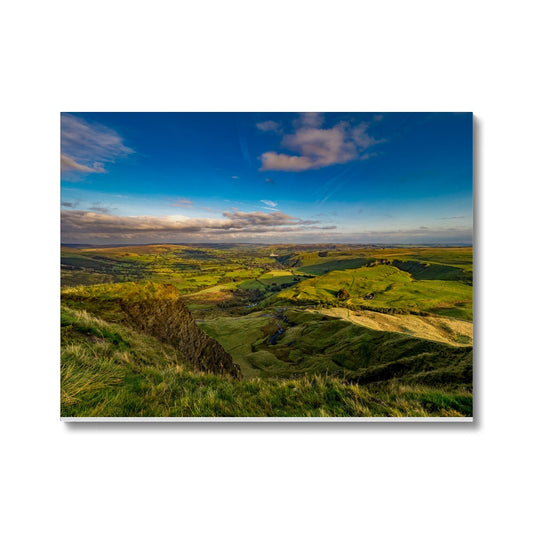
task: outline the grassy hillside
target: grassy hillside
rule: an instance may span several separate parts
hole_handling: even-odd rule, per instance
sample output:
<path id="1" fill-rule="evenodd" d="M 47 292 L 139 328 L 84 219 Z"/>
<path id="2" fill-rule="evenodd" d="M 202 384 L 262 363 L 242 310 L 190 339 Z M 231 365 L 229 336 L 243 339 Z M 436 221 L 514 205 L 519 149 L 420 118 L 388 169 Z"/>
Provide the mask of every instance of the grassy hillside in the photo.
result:
<path id="1" fill-rule="evenodd" d="M 472 288 L 468 285 L 455 281 L 431 280 L 415 280 L 410 274 L 390 265 L 379 265 L 374 267 L 362 267 L 355 270 L 338 270 L 310 279 L 306 279 L 295 285 L 280 292 L 276 298 L 281 301 L 332 304 L 339 301 L 337 294 L 343 288 L 348 295 L 343 301 L 345 305 L 364 306 L 371 309 L 383 309 L 396 311 L 427 312 L 472 320 Z"/>
<path id="2" fill-rule="evenodd" d="M 472 247 L 444 248 L 426 248 L 404 247 L 389 248 L 375 247 L 360 247 L 345 245 L 337 245 L 330 249 L 321 249 L 317 246 L 310 247 L 306 250 L 295 250 L 290 253 L 280 255 L 278 259 L 282 264 L 300 271 L 308 271 L 312 273 L 321 274 L 334 270 L 352 269 L 377 261 L 417 263 L 428 266 L 448 266 L 462 271 L 467 274 L 472 272 Z"/>
<path id="3" fill-rule="evenodd" d="M 469 416 L 472 411 L 472 248 L 388 248 L 347 245 L 151 245 L 113 248 L 62 248 L 62 412 L 64 416 L 347 416 Z"/>
<path id="4" fill-rule="evenodd" d="M 237 380 L 231 377 L 194 372 L 173 348 L 149 336 L 141 334 L 123 325 L 109 323 L 86 312 L 63 306 L 61 330 L 62 353 L 61 370 L 61 413 L 63 417 L 150 416 L 190 417 L 195 416 L 211 417 L 240 416 L 248 417 L 267 416 L 422 416 L 472 416 L 472 395 L 465 391 L 450 392 L 443 389 L 392 383 L 382 386 L 360 386 L 327 376 L 315 376 L 284 380 L 266 379 Z"/>
<path id="5" fill-rule="evenodd" d="M 473 324 L 469 321 L 437 316 L 397 315 L 365 310 L 353 311 L 349 309 L 340 307 L 324 307 L 313 311 L 325 315 L 340 318 L 361 326 L 380 331 L 390 331 L 410 335 L 415 337 L 457 346 L 472 345 L 473 337 Z"/>
<path id="6" fill-rule="evenodd" d="M 277 314 L 257 312 L 244 317 L 224 317 L 198 322 L 199 326 L 226 349 L 239 365 L 245 377 L 290 377 L 307 374 L 328 374 L 359 382 L 363 379 L 367 382 L 389 380 L 392 376 L 397 382 L 437 384 L 447 383 L 449 387 L 470 387 L 472 380 L 472 348 L 467 346 L 450 345 L 391 331 L 366 328 L 339 318 L 311 312 L 289 309 Z M 386 367 L 388 374 L 381 373 L 369 374 L 367 369 L 409 359 L 413 364 Z"/>
<path id="7" fill-rule="evenodd" d="M 169 284 L 156 284 L 151 282 L 108 285 L 99 285 L 85 288 L 65 289 L 62 293 L 62 301 L 72 307 L 97 313 L 100 318 L 126 325 L 172 346 L 177 349 L 196 370 L 230 374 L 236 377 L 240 376 L 240 370 L 231 357 L 220 345 L 197 327 L 191 314 L 181 300 L 175 288 Z"/>

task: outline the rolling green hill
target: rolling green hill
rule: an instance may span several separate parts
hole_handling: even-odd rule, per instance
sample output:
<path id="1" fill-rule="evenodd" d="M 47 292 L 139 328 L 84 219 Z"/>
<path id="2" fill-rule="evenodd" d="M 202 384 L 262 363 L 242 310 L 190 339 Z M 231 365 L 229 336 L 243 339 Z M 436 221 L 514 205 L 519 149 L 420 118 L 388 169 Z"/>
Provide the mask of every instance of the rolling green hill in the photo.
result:
<path id="1" fill-rule="evenodd" d="M 362 267 L 355 270 L 338 270 L 310 279 L 303 280 L 298 284 L 284 290 L 277 295 L 277 300 L 298 303 L 318 303 L 333 304 L 339 301 L 337 294 L 342 288 L 350 295 L 344 300 L 345 305 L 364 306 L 371 309 L 382 309 L 400 312 L 427 312 L 472 320 L 472 287 L 456 281 L 447 281 L 431 279 L 415 280 L 410 274 L 390 265 L 379 265 L 374 267 Z"/>
<path id="2" fill-rule="evenodd" d="M 472 416 L 472 248 L 389 248 L 342 245 L 212 245 L 149 245 L 111 248 L 62 248 L 62 416 Z"/>
<path id="3" fill-rule="evenodd" d="M 232 377 L 194 371 L 171 346 L 120 324 L 109 323 L 86 312 L 63 306 L 61 329 L 62 356 L 61 361 L 61 416 L 66 417 L 211 417 L 336 416 L 378 417 L 401 416 L 425 417 L 434 416 L 472 416 L 472 394 L 466 391 L 449 391 L 441 388 L 395 384 L 377 387 L 355 385 L 329 376 L 306 376 L 294 379 L 263 379 L 239 380 Z"/>
<path id="4" fill-rule="evenodd" d="M 341 376 L 345 379 L 358 382 L 384 381 L 393 378 L 398 382 L 445 383 L 452 387 L 470 387 L 472 380 L 472 346 L 454 346 L 441 342 L 435 342 L 406 334 L 366 328 L 338 318 L 292 309 L 276 314 L 257 312 L 244 317 L 224 317 L 199 322 L 199 326 L 226 349 L 240 366 L 245 377 L 286 377 L 308 374 L 324 374 Z M 369 374 L 368 369 L 412 358 L 413 366 L 388 367 L 397 369 L 384 377 L 383 373 Z M 281 328 L 284 333 L 276 334 Z"/>

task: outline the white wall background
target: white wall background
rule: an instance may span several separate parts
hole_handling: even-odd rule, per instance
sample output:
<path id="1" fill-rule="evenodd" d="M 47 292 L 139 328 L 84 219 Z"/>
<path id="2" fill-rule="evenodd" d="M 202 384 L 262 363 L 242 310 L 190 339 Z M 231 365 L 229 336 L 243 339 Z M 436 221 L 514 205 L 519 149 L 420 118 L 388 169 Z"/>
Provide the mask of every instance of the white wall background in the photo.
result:
<path id="1" fill-rule="evenodd" d="M 422 1 L 219 1 L 49 1 L 5 2 L 0 9 L 1 107 L 2 349 L 0 387 L 3 424 L 0 481 L 2 486 L 0 525 L 7 532 L 225 531 L 233 532 L 308 531 L 426 532 L 525 531 L 532 526 L 526 506 L 531 503 L 531 317 L 530 253 L 532 84 L 531 79 L 531 19 L 528 2 Z M 476 192 L 476 423 L 472 425 L 175 425 L 69 426 L 59 421 L 58 295 L 59 291 L 59 115 L 59 111 L 234 110 L 473 111 L 477 117 Z"/>

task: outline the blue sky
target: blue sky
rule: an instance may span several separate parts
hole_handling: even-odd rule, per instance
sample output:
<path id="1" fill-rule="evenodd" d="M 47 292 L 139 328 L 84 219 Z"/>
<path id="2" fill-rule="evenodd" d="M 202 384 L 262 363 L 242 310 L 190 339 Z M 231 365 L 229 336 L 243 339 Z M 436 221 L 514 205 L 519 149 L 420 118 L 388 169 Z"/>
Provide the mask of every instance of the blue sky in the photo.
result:
<path id="1" fill-rule="evenodd" d="M 164 242 L 364 243 L 403 244 L 470 244 L 472 239 L 472 113 L 62 113 L 61 122 L 62 243 L 125 244 Z"/>

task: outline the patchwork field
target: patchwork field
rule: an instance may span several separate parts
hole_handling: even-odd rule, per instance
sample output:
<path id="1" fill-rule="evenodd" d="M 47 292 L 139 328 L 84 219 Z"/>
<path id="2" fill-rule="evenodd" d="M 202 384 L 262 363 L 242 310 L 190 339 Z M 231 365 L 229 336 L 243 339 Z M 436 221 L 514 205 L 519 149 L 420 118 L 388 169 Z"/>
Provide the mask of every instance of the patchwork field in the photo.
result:
<path id="1" fill-rule="evenodd" d="M 62 413 L 66 416 L 200 416 L 310 416 L 471 416 L 472 412 L 472 248 L 393 248 L 334 245 L 307 246 L 299 245 L 197 245 L 154 245 L 108 248 L 62 247 Z M 226 362 L 222 366 L 213 354 L 219 352 Z M 228 359 L 237 370 L 228 373 Z"/>
<path id="2" fill-rule="evenodd" d="M 431 312 L 436 314 L 468 319 L 472 319 L 472 287 L 457 281 L 434 279 L 417 280 L 412 275 L 393 266 L 381 265 L 370 267 L 365 265 L 358 269 L 338 270 L 303 281 L 279 293 L 278 299 L 293 302 L 332 304 L 339 300 L 339 291 L 346 291 L 342 299 L 346 306 L 363 306 L 388 312 Z"/>

